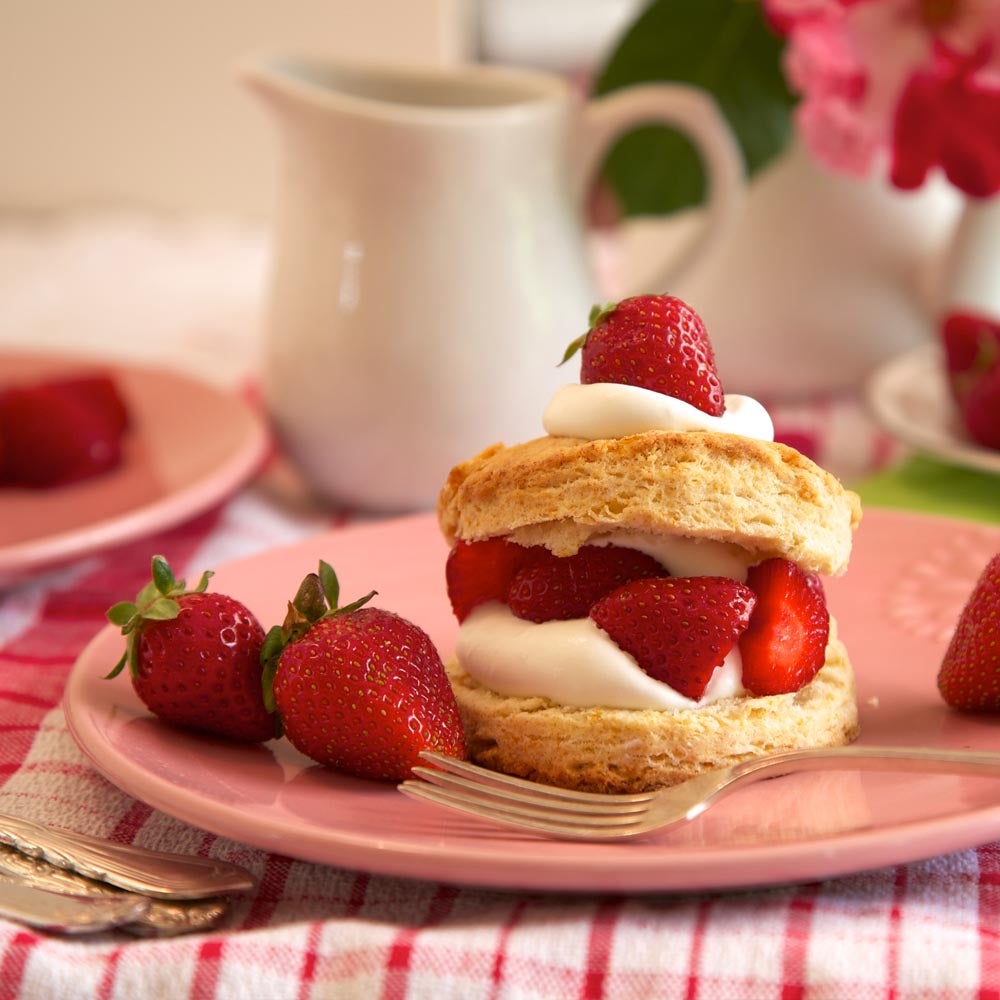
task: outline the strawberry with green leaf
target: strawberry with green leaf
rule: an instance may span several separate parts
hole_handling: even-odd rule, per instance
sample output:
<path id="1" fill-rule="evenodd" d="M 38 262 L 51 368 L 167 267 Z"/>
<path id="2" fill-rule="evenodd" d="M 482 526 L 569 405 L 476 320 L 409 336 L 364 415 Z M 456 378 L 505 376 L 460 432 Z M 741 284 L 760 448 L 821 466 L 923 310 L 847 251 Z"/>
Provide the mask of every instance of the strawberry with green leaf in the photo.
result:
<path id="1" fill-rule="evenodd" d="M 420 751 L 427 749 L 462 758 L 466 751 L 459 710 L 437 649 L 424 630 L 396 614 L 367 604 L 376 592 L 339 608 L 340 587 L 332 566 L 321 561 L 318 572 L 306 576 L 290 604 L 284 623 L 269 630 L 262 655 L 266 703 L 280 715 L 286 737 L 299 751 L 317 762 L 360 777 L 397 782 L 408 777 L 419 760 Z"/>
<path id="2" fill-rule="evenodd" d="M 126 638 L 126 650 L 107 678 L 116 677 L 127 665 L 134 689 L 149 710 L 168 723 L 242 742 L 261 742 L 276 736 L 276 721 L 264 706 L 261 682 L 262 669 L 260 659 L 266 633 L 257 618 L 240 602 L 226 595 L 206 591 L 212 572 L 204 572 L 197 586 L 189 590 L 184 579 L 177 580 L 168 562 L 159 554 L 152 558 L 152 579 L 134 600 L 117 603 L 106 613 L 110 622 L 119 627 Z"/>
<path id="3" fill-rule="evenodd" d="M 725 410 L 725 401 L 712 346 L 700 316 L 682 300 L 668 295 L 640 295 L 603 307 L 595 306 L 590 314 L 588 331 L 569 345 L 562 360 L 563 364 L 579 350 L 581 354 L 580 383 L 618 383 L 644 388 L 680 399 L 713 416 L 721 416 Z"/>

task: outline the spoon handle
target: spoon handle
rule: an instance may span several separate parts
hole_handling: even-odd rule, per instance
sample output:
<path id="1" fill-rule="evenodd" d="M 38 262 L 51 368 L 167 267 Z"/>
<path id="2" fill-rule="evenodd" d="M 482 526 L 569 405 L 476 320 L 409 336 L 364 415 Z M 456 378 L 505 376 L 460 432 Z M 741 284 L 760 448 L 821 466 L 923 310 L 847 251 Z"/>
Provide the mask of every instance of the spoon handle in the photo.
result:
<path id="1" fill-rule="evenodd" d="M 143 897 L 122 894 L 108 897 L 84 897 L 51 892 L 6 876 L 0 876 L 0 916 L 46 931 L 60 933 L 94 933 L 122 925 L 140 918 L 149 906 L 149 900 Z"/>
<path id="2" fill-rule="evenodd" d="M 253 876 L 243 868 L 218 859 L 161 852 L 84 835 L 44 827 L 37 823 L 0 813 L 0 843 L 31 857 L 40 857 L 50 864 L 129 891 L 163 899 L 198 899 L 251 890 L 255 884 Z"/>

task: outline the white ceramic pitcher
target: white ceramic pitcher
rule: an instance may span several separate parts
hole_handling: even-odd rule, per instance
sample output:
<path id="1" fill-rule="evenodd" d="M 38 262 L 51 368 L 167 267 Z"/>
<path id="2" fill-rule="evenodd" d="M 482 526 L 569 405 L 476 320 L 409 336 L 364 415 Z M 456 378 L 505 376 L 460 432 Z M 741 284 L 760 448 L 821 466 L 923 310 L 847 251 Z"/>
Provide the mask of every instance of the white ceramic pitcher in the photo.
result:
<path id="1" fill-rule="evenodd" d="M 635 87 L 583 105 L 561 78 L 527 70 L 480 66 L 434 71 L 337 64 L 298 56 L 247 59 L 241 77 L 274 110 L 282 142 L 283 160 L 274 233 L 274 270 L 266 332 L 264 395 L 283 444 L 319 494 L 330 500 L 382 511 L 431 507 L 451 465 L 496 441 L 516 442 L 542 434 L 541 413 L 552 391 L 577 373 L 556 368 L 566 344 L 585 329 L 588 310 L 601 296 L 588 255 L 582 217 L 586 187 L 615 137 L 638 124 L 656 120 L 681 128 L 701 150 L 711 191 L 706 223 L 677 260 L 686 268 L 719 239 L 741 200 L 743 171 L 737 145 L 712 101 L 695 89 L 673 85 Z M 671 287 L 672 275 L 663 266 L 649 292 Z"/>

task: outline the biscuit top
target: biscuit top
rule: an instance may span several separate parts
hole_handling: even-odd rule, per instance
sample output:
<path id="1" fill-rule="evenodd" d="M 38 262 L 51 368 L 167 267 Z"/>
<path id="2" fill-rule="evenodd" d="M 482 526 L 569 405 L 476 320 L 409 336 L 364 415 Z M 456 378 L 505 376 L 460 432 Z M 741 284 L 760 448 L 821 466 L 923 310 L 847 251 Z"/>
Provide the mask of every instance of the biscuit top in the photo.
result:
<path id="1" fill-rule="evenodd" d="M 854 531 L 861 519 L 860 499 L 829 473 L 791 447 L 729 433 L 661 430 L 597 440 L 549 436 L 508 447 L 499 443 L 453 468 L 439 496 L 439 524 L 449 544 L 506 535 L 523 545 L 543 544 L 560 557 L 574 554 L 580 546 L 614 532 L 667 533 L 734 544 L 750 552 L 757 561 L 772 557 L 787 558 L 809 571 L 835 575 L 846 570 Z"/>

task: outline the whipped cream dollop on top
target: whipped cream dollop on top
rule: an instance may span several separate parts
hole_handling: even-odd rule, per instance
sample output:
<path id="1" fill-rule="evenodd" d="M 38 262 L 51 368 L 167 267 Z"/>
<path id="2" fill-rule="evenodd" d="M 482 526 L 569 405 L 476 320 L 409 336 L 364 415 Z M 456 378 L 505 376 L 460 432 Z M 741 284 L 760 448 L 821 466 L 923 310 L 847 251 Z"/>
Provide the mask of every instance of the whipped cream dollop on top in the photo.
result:
<path id="1" fill-rule="evenodd" d="M 642 387 L 610 383 L 567 384 L 556 391 L 543 414 L 543 426 L 549 435 L 581 438 L 589 440 L 618 438 L 653 430 L 674 431 L 711 431 L 737 434 L 762 440 L 774 441 L 774 427 L 768 411 L 752 397 L 733 394 L 725 396 L 725 411 L 720 417 L 715 417 L 682 400 Z"/>
<path id="2" fill-rule="evenodd" d="M 661 710 L 697 708 L 728 697 L 744 695 L 740 652 L 736 645 L 716 669 L 700 701 L 690 699 L 649 675 L 590 618 L 536 623 L 519 619 L 501 602 L 489 602 L 473 610 L 460 627 L 455 651 L 465 671 L 480 684 L 503 695 L 524 697 L 541 696 L 566 706 Z M 557 391 L 544 412 L 543 423 L 548 434 L 592 440 L 623 437 L 654 430 L 724 432 L 769 441 L 774 439 L 773 422 L 763 405 L 748 396 L 726 395 L 724 415 L 716 418 L 681 400 L 642 387 L 605 383 L 567 385 Z M 703 539 L 635 532 L 614 532 L 591 540 L 588 544 L 631 547 L 652 556 L 674 577 L 725 576 L 745 583 L 748 569 L 758 558 L 736 545 Z"/>

